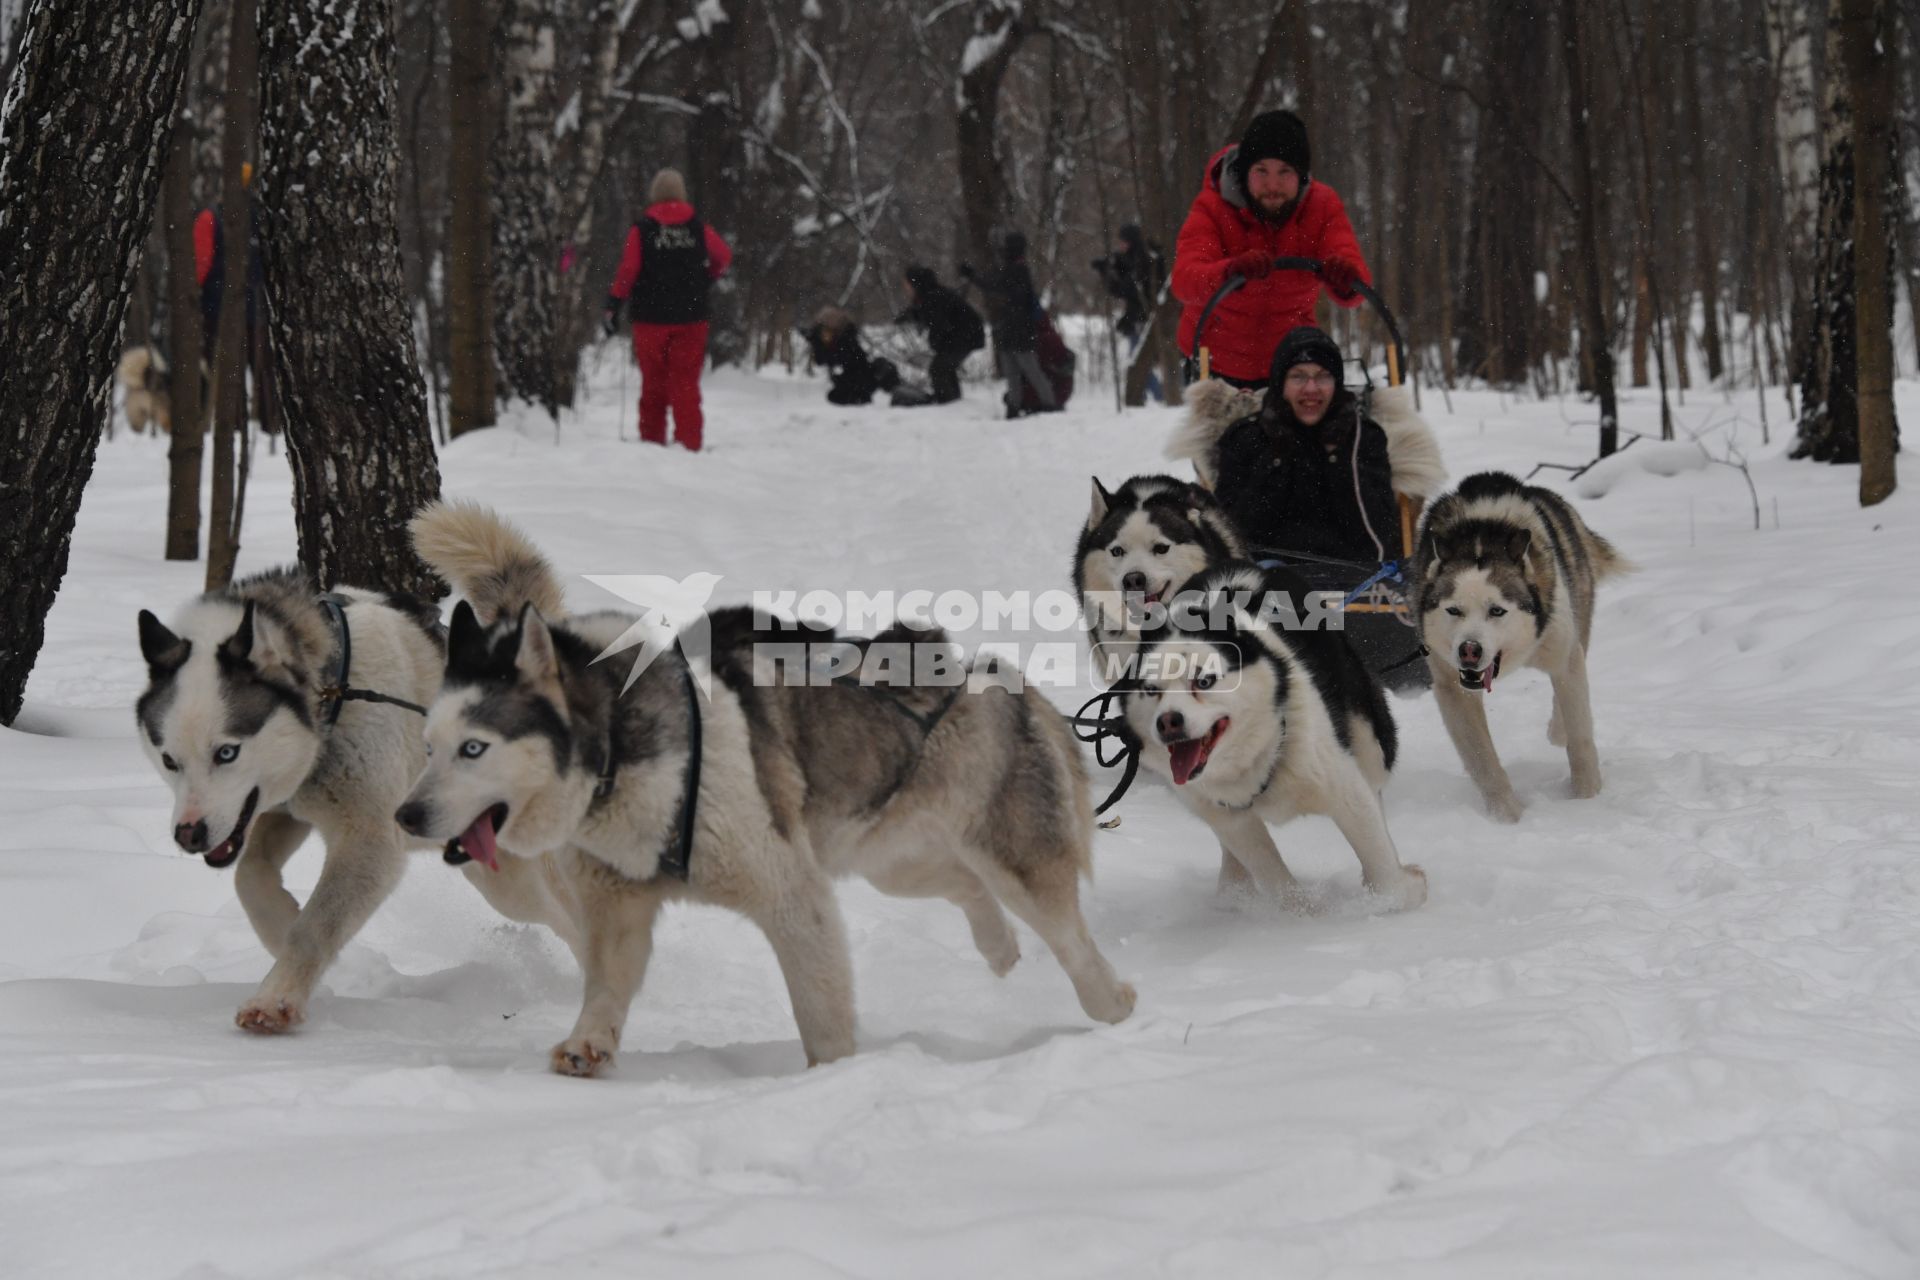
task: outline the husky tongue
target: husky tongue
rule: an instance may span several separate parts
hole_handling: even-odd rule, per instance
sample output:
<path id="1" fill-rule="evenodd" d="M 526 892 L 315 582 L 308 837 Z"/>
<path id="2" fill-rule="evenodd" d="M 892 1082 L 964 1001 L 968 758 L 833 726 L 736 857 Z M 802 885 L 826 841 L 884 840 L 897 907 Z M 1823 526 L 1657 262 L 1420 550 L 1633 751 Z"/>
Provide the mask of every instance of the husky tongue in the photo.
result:
<path id="1" fill-rule="evenodd" d="M 1228 726 L 1229 718 L 1221 717 L 1202 738 L 1184 740 L 1169 747 L 1170 763 L 1175 785 L 1184 785 L 1206 764 L 1211 752 Z"/>
<path id="2" fill-rule="evenodd" d="M 1185 785 L 1199 766 L 1204 763 L 1207 747 L 1206 739 L 1189 739 L 1173 745 L 1170 749 L 1170 763 L 1176 785 Z"/>
<path id="3" fill-rule="evenodd" d="M 481 814 L 460 836 L 461 846 L 470 857 L 495 871 L 499 869 L 495 836 L 491 808 Z"/>

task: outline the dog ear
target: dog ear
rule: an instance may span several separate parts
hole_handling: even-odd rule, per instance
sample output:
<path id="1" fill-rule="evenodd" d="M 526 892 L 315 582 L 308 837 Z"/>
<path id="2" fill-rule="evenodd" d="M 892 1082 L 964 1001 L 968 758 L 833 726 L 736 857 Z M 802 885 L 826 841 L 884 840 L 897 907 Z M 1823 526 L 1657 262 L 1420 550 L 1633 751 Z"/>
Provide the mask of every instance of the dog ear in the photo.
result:
<path id="1" fill-rule="evenodd" d="M 142 609 L 138 615 L 138 631 L 142 654 L 153 675 L 165 675 L 177 670 L 184 662 L 190 650 L 190 644 L 171 631 L 152 612 Z"/>
<path id="2" fill-rule="evenodd" d="M 1444 565 L 1457 558 L 1455 546 L 1441 532 L 1435 531 L 1428 535 L 1429 543 L 1432 549 L 1433 560 L 1436 565 Z"/>
<path id="3" fill-rule="evenodd" d="M 470 603 L 463 599 L 456 603 L 449 622 L 447 646 L 447 672 L 476 672 L 484 666 L 487 650 L 485 631 Z"/>
<path id="4" fill-rule="evenodd" d="M 1090 511 L 1086 527 L 1090 531 L 1098 526 L 1105 518 L 1112 506 L 1112 495 L 1106 491 L 1097 477 L 1092 477 L 1093 492 Z"/>
<path id="5" fill-rule="evenodd" d="M 1532 535 L 1530 530 L 1522 528 L 1513 531 L 1508 537 L 1505 548 L 1506 557 L 1517 563 L 1524 564 L 1531 547 Z"/>
<path id="6" fill-rule="evenodd" d="M 254 652 L 256 603 L 249 599 L 245 604 L 241 624 L 218 648 L 218 657 L 223 665 L 238 666 L 252 666 Z"/>
<path id="7" fill-rule="evenodd" d="M 515 667 L 520 676 L 527 681 L 543 681 L 557 676 L 558 662 L 551 631 L 537 609 L 529 603 L 523 607 L 520 618 L 518 651 L 515 657 Z"/>

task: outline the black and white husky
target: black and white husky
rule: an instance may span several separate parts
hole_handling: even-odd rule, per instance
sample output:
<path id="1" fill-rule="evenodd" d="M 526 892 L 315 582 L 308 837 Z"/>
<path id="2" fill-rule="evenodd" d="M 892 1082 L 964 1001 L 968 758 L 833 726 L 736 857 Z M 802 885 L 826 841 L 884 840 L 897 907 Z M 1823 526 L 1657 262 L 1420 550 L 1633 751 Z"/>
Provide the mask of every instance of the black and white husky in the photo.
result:
<path id="1" fill-rule="evenodd" d="M 1364 886 L 1395 910 L 1416 907 L 1426 900 L 1426 877 L 1419 867 L 1401 864 L 1378 798 L 1394 762 L 1398 738 L 1384 689 L 1325 617 L 1315 613 L 1305 582 L 1287 571 L 1237 563 L 1212 568 L 1181 588 L 1160 624 L 1142 636 L 1136 667 L 1122 683 L 1124 725 L 1147 767 L 1170 781 L 1182 802 L 1205 822 L 1264 894 L 1296 904 L 1303 898 L 1268 829 L 1270 825 L 1312 813 L 1330 815 L 1359 858 Z"/>
<path id="2" fill-rule="evenodd" d="M 1078 883 L 1090 871 L 1093 816 L 1083 764 L 1069 727 L 1036 690 L 815 681 L 809 663 L 780 665 L 780 651 L 834 639 L 830 632 L 786 630 L 741 608 L 708 615 L 709 659 L 669 646 L 628 682 L 629 662 L 597 660 L 628 637 L 636 619 L 616 612 L 564 616 L 559 580 L 542 556 L 509 524 L 477 505 L 437 504 L 414 519 L 414 539 L 421 556 L 464 595 L 451 620 L 445 681 L 426 721 L 431 755 L 396 817 L 406 829 L 485 865 L 481 888 L 507 914 L 553 922 L 580 958 L 587 982 L 576 1027 L 550 1054 L 554 1071 L 591 1076 L 612 1060 L 650 957 L 655 916 L 667 901 L 686 899 L 730 907 L 763 930 L 783 971 L 808 1063 L 839 1059 L 855 1050 L 851 964 L 832 879 L 857 873 L 888 894 L 945 898 L 960 907 L 991 970 L 1004 974 L 1020 955 L 1004 906 L 1029 924 L 1056 953 L 1088 1016 L 1111 1023 L 1128 1017 L 1136 998 L 1095 946 L 1080 909 Z"/>
<path id="3" fill-rule="evenodd" d="M 1075 550 L 1073 581 L 1088 631 L 1098 679 L 1109 686 L 1121 677 L 1139 639 L 1142 619 L 1150 609 L 1166 600 L 1178 586 L 1211 567 L 1243 556 L 1241 538 L 1208 490 L 1196 484 L 1163 475 L 1133 476 L 1110 493 L 1095 477 L 1090 508 Z"/>
<path id="4" fill-rule="evenodd" d="M 1560 496 L 1499 472 L 1473 475 L 1427 508 L 1417 543 L 1414 578 L 1423 641 L 1443 722 L 1491 814 L 1500 821 L 1517 821 L 1523 809 L 1495 750 L 1480 695 L 1489 694 L 1503 671 L 1528 665 L 1547 672 L 1552 682 L 1553 702 L 1548 739 L 1568 752 L 1574 797 L 1597 796 L 1602 782 L 1594 736 L 1586 664 L 1598 581 L 1629 571 L 1632 566 Z"/>
<path id="5" fill-rule="evenodd" d="M 236 1017 L 239 1027 L 256 1032 L 283 1032 L 301 1022 L 316 981 L 399 881 L 408 842 L 390 816 L 424 758 L 419 711 L 438 687 L 443 653 L 433 610 L 370 592 L 344 588 L 325 601 L 300 571 L 288 569 L 248 579 L 190 601 L 168 625 L 143 609 L 137 623 L 150 682 L 135 706 L 140 743 L 174 794 L 173 837 L 179 847 L 217 869 L 236 865 L 235 886 L 246 915 L 276 964 Z M 303 907 L 281 883 L 284 864 L 313 829 L 326 842 L 325 862 L 313 892 Z M 415 711 L 365 695 L 415 704 Z"/>

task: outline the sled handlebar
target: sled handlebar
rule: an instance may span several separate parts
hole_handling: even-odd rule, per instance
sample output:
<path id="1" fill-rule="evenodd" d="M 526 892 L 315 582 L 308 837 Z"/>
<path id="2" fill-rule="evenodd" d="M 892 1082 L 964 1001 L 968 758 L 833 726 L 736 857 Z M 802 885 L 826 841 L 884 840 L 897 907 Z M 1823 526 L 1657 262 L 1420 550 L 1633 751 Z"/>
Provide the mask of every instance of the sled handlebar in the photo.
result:
<path id="1" fill-rule="evenodd" d="M 1406 365 L 1406 348 L 1396 318 L 1379 294 L 1365 281 L 1356 280 L 1354 286 L 1356 292 L 1369 303 L 1387 330 L 1390 338 L 1388 353 L 1388 385 L 1399 385 L 1404 380 Z M 1230 274 L 1205 304 L 1195 329 L 1194 351 L 1201 363 L 1202 377 L 1208 376 L 1208 360 L 1203 340 L 1211 315 L 1222 301 L 1247 283 L 1247 276 Z M 1274 270 L 1297 270 L 1320 276 L 1322 267 L 1321 260 L 1302 257 L 1276 257 L 1271 265 Z"/>

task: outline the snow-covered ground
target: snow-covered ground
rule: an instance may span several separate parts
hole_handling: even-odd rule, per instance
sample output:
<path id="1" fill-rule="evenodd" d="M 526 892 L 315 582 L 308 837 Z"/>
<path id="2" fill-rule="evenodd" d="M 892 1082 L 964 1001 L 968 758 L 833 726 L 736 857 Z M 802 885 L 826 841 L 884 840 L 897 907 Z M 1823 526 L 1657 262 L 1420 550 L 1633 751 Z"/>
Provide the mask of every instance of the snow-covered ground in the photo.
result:
<path id="1" fill-rule="evenodd" d="M 1365 914 L 1354 861 L 1328 823 L 1304 820 L 1277 835 L 1286 856 L 1334 902 L 1316 919 L 1216 906 L 1214 840 L 1144 778 L 1098 841 L 1088 913 L 1105 951 L 1141 991 L 1138 1012 L 1118 1028 L 1088 1024 L 1051 955 L 1029 934 L 1012 975 L 992 978 L 953 907 L 843 889 L 859 988 L 860 1054 L 806 1071 L 774 960 L 751 926 L 713 909 L 670 912 L 616 1070 L 595 1082 L 548 1075 L 545 1055 L 576 1013 L 578 975 L 550 936 L 503 922 L 430 854 L 336 965 L 297 1035 L 263 1040 L 234 1030 L 230 1015 L 268 966 L 222 875 L 170 848 L 168 794 L 135 746 L 129 707 L 144 679 L 132 622 L 139 606 L 167 611 L 196 587 L 202 567 L 162 562 L 164 446 L 126 435 L 103 447 L 24 715 L 0 742 L 0 1267 L 9 1276 L 270 1277 L 608 1274 L 659 1276 L 1873 1276 L 1920 1276 L 1920 606 L 1911 583 L 1920 511 L 1912 485 L 1875 511 L 1855 507 L 1856 471 L 1791 463 L 1758 435 L 1754 395 L 1693 394 L 1681 417 L 1719 452 L 1737 415 L 1765 527 L 1741 474 L 1646 442 L 1578 485 L 1541 473 L 1643 567 L 1603 594 L 1591 667 L 1607 791 L 1595 801 L 1569 799 L 1564 756 L 1545 742 L 1549 686 L 1536 672 L 1510 675 L 1492 701 L 1495 733 L 1530 810 L 1517 827 L 1486 820 L 1428 698 L 1398 702 L 1404 754 L 1386 802 L 1400 848 L 1430 874 L 1429 904 L 1402 917 Z M 1062 587 L 1090 476 L 1158 470 L 1168 411 L 1116 414 L 1097 387 L 1063 417 L 1000 423 L 985 387 L 945 410 L 832 409 L 818 381 L 729 373 L 709 381 L 706 455 L 640 448 L 609 358 L 593 405 L 559 430 L 533 419 L 461 440 L 442 457 L 447 492 L 497 504 L 574 573 L 722 573 L 722 601 L 756 590 Z M 1453 471 L 1585 460 L 1594 444 L 1586 407 L 1427 392 Z M 250 489 L 243 570 L 291 558 L 285 462 L 262 458 Z M 1653 430 L 1653 402 L 1633 393 L 1627 425 Z M 1920 423 L 1920 385 L 1901 385 L 1903 417 Z M 615 603 L 581 578 L 576 605 Z M 312 848 L 292 868 L 303 887 L 319 863 Z"/>

